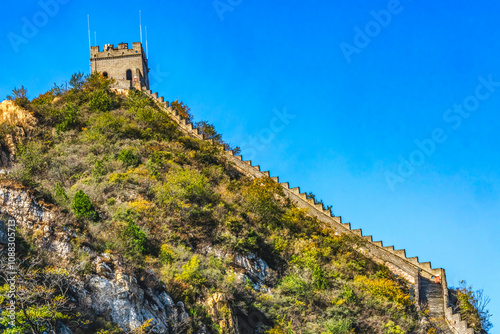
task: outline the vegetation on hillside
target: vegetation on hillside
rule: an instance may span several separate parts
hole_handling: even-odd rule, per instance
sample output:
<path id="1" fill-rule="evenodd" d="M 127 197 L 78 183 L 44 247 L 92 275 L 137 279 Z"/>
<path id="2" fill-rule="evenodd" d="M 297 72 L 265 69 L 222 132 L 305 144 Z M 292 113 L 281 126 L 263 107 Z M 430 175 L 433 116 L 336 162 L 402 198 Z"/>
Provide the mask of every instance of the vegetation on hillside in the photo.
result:
<path id="1" fill-rule="evenodd" d="M 364 240 L 336 234 L 289 201 L 278 184 L 269 179 L 251 179 L 242 175 L 224 157 L 222 147 L 229 148 L 210 123 L 198 122 L 203 133 L 215 141 L 201 141 L 180 133 L 173 121 L 140 91 L 130 91 L 129 96 L 115 94 L 111 88 L 113 82 L 97 74 L 86 76 L 75 73 L 67 90 L 57 86 L 32 101 L 26 100 L 26 89 L 15 90 L 12 99 L 21 106 L 33 111 L 40 124 L 17 144 L 16 162 L 10 174 L 3 176 L 35 189 L 41 199 L 62 209 L 63 215 L 58 223 L 78 231 L 74 244 L 77 249 L 87 247 L 101 253 L 110 252 L 123 255 L 130 270 L 138 275 L 151 268 L 174 299 L 183 301 L 190 314 L 189 333 L 193 333 L 204 324 L 215 334 L 222 330 L 208 313 L 204 302 L 215 292 L 225 294 L 238 315 L 260 312 L 264 331 L 269 334 L 308 333 L 440 333 L 439 324 L 424 322 L 425 310 L 417 311 L 410 284 L 392 274 L 385 266 L 375 263 L 356 250 Z M 30 300 L 29 304 L 19 306 L 18 324 L 8 333 L 43 332 L 61 320 L 76 332 L 83 332 L 82 324 L 96 332 L 107 333 L 120 332 L 112 324 L 69 308 L 67 286 L 72 283 L 66 268 L 59 268 L 57 263 L 34 246 L 33 235 L 21 233 L 25 248 L 21 255 L 27 258 L 40 258 L 38 263 L 26 262 L 23 269 L 40 268 L 31 281 L 34 286 L 41 286 L 50 279 L 61 284 L 47 288 L 45 293 Z M 230 257 L 217 257 L 213 249 L 222 254 L 256 255 L 270 265 L 265 284 L 258 289 L 246 278 L 242 278 Z M 79 276 L 89 272 L 87 253 L 74 251 L 71 270 Z M 189 108 L 177 101 L 172 105 L 184 119 L 193 120 Z M 466 298 L 461 296 L 461 310 L 467 311 Z M 14 130 L 2 127 L 2 137 Z M 0 296 L 8 290 L 6 285 L 0 291 Z"/>

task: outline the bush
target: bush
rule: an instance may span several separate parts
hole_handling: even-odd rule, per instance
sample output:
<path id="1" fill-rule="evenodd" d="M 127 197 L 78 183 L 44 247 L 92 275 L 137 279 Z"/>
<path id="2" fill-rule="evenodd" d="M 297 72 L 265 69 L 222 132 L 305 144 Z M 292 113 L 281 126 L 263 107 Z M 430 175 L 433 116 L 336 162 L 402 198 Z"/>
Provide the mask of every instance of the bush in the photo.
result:
<path id="1" fill-rule="evenodd" d="M 359 276 L 355 278 L 355 282 L 359 284 L 363 290 L 368 291 L 372 296 L 376 297 L 380 297 L 387 300 L 394 302 L 402 306 L 408 306 L 412 304 L 412 302 L 409 295 L 405 294 L 400 288 L 397 283 L 391 280 L 385 278 L 377 279 L 370 279 L 365 276 Z"/>
<path id="2" fill-rule="evenodd" d="M 97 178 L 106 174 L 106 173 L 103 160 L 97 160 L 94 165 L 93 169 L 92 170 L 92 174 L 94 178 Z"/>
<path id="3" fill-rule="evenodd" d="M 72 208 L 77 218 L 85 218 L 96 222 L 99 218 L 98 214 L 95 210 L 95 208 L 90 199 L 82 190 L 78 190 L 73 199 L 72 204 Z"/>
<path id="4" fill-rule="evenodd" d="M 173 249 L 170 245 L 166 244 L 162 244 L 160 248 L 159 258 L 162 263 L 165 264 L 172 264 L 174 260 L 175 256 L 174 250 Z"/>
<path id="5" fill-rule="evenodd" d="M 199 286 L 205 282 L 206 278 L 201 274 L 200 265 L 200 259 L 198 255 L 193 255 L 189 261 L 182 267 L 183 271 L 175 277 L 179 280 L 190 285 Z"/>
<path id="6" fill-rule="evenodd" d="M 185 201 L 201 204 L 211 201 L 214 197 L 213 191 L 206 177 L 194 170 L 188 169 L 184 169 L 171 172 L 167 177 L 164 183 L 164 185 L 157 190 L 158 197 L 161 203 L 170 206 L 179 206 Z"/>
<path id="7" fill-rule="evenodd" d="M 92 110 L 105 112 L 110 110 L 113 102 L 110 96 L 104 90 L 100 89 L 92 93 L 91 96 L 89 105 Z"/>
<path id="8" fill-rule="evenodd" d="M 54 187 L 55 198 L 58 203 L 63 204 L 69 199 L 69 198 L 65 191 L 60 182 L 58 182 Z"/>
<path id="9" fill-rule="evenodd" d="M 353 323 L 351 319 L 347 318 L 335 317 L 326 321 L 324 325 L 327 330 L 326 334 L 342 334 L 353 333 L 354 331 L 352 327 Z"/>
<path id="10" fill-rule="evenodd" d="M 122 150 L 121 150 L 117 158 L 120 161 L 126 166 L 129 167 L 136 167 L 140 164 L 141 160 L 141 159 L 140 155 L 136 153 L 133 149 L 124 149 Z"/>
<path id="11" fill-rule="evenodd" d="M 259 218 L 264 222 L 276 224 L 280 222 L 284 211 L 284 206 L 282 202 L 285 198 L 282 187 L 280 185 L 269 178 L 260 178 L 253 180 L 252 184 L 243 191 L 246 201 L 246 206 L 248 211 L 256 213 Z"/>
<path id="12" fill-rule="evenodd" d="M 130 254 L 136 253 L 143 254 L 147 251 L 147 237 L 145 233 L 135 224 L 133 220 L 129 219 L 125 228 L 120 231 L 120 238 L 126 243 L 127 251 Z"/>
<path id="13" fill-rule="evenodd" d="M 19 145 L 19 160 L 22 164 L 26 172 L 30 175 L 36 175 L 41 173 L 47 167 L 47 162 L 44 156 L 44 146 L 42 142 L 38 141 L 30 141 L 23 145 Z"/>
<path id="14" fill-rule="evenodd" d="M 56 130 L 59 132 L 67 131 L 72 129 L 76 127 L 77 123 L 77 118 L 79 113 L 79 109 L 78 106 L 72 103 L 69 103 L 64 106 L 65 107 L 61 110 L 62 122 L 56 126 Z"/>

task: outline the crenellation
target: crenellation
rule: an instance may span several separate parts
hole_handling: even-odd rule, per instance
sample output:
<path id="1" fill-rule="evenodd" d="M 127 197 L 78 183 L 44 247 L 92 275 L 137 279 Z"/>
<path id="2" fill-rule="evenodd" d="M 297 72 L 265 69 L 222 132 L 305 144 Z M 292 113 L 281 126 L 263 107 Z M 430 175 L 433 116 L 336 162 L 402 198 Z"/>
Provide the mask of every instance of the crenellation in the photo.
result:
<path id="1" fill-rule="evenodd" d="M 399 250 L 394 250 L 395 253 L 400 256 L 404 258 L 406 258 L 406 251 L 403 249 Z"/>
<path id="2" fill-rule="evenodd" d="M 353 229 L 355 230 L 351 230 L 351 232 L 359 236 L 362 236 L 362 229 Z"/>

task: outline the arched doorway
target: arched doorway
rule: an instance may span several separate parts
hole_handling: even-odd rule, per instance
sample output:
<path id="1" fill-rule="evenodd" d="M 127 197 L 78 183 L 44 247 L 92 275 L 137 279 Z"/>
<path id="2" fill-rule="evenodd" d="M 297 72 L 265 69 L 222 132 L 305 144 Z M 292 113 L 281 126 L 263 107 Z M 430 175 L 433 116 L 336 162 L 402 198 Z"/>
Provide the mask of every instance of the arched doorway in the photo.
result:
<path id="1" fill-rule="evenodd" d="M 107 72 L 103 72 L 103 76 L 106 78 L 108 78 L 108 73 Z"/>
<path id="2" fill-rule="evenodd" d="M 126 71 L 126 80 L 132 80 L 132 72 L 130 69 Z"/>

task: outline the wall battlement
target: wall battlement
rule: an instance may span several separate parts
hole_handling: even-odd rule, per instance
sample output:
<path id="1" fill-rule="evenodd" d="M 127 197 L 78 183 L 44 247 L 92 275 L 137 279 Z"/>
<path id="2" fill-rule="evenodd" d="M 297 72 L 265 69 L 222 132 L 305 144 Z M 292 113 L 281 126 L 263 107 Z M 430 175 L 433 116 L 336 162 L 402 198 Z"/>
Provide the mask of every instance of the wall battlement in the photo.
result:
<path id="1" fill-rule="evenodd" d="M 134 42 L 131 49 L 128 43 L 121 43 L 115 48 L 113 44 L 108 44 L 104 45 L 102 52 L 99 46 L 95 46 L 91 47 L 91 57 L 94 58 L 121 57 L 119 56 L 135 56 L 140 57 L 144 56 L 144 51 L 140 42 Z"/>
<path id="2" fill-rule="evenodd" d="M 418 257 L 407 258 L 405 249 L 396 250 L 393 246 L 384 246 L 382 241 L 373 241 L 372 236 L 363 234 L 362 229 L 351 229 L 351 223 L 343 223 L 341 217 L 334 216 L 320 204 L 316 204 L 313 199 L 308 199 L 306 192 L 301 192 L 300 187 L 290 188 L 289 182 L 280 182 L 279 177 L 270 177 L 270 171 L 261 171 L 260 165 L 253 166 L 251 160 L 245 161 L 241 155 L 234 156 L 233 151 L 225 151 L 226 157 L 242 173 L 252 178 L 269 177 L 281 185 L 285 193 L 298 207 L 308 209 L 308 214 L 316 218 L 330 228 L 337 234 L 346 234 L 354 236 L 363 241 L 357 250 L 378 263 L 386 265 L 393 273 L 403 278 L 415 286 L 415 299 L 419 302 L 419 296 L 422 292 L 420 283 L 421 279 L 432 279 L 439 275 L 441 279 L 442 296 L 443 302 L 442 307 L 445 321 L 453 334 L 474 334 L 473 329 L 469 328 L 466 322 L 462 320 L 460 314 L 454 314 L 448 298 L 448 289 L 445 270 L 441 268 L 432 268 L 431 262 L 420 262 Z M 181 131 L 197 139 L 206 140 L 198 128 L 194 128 L 192 124 L 181 118 L 162 97 L 158 97 L 158 93 L 153 93 L 148 89 L 145 93 L 178 124 Z"/>

